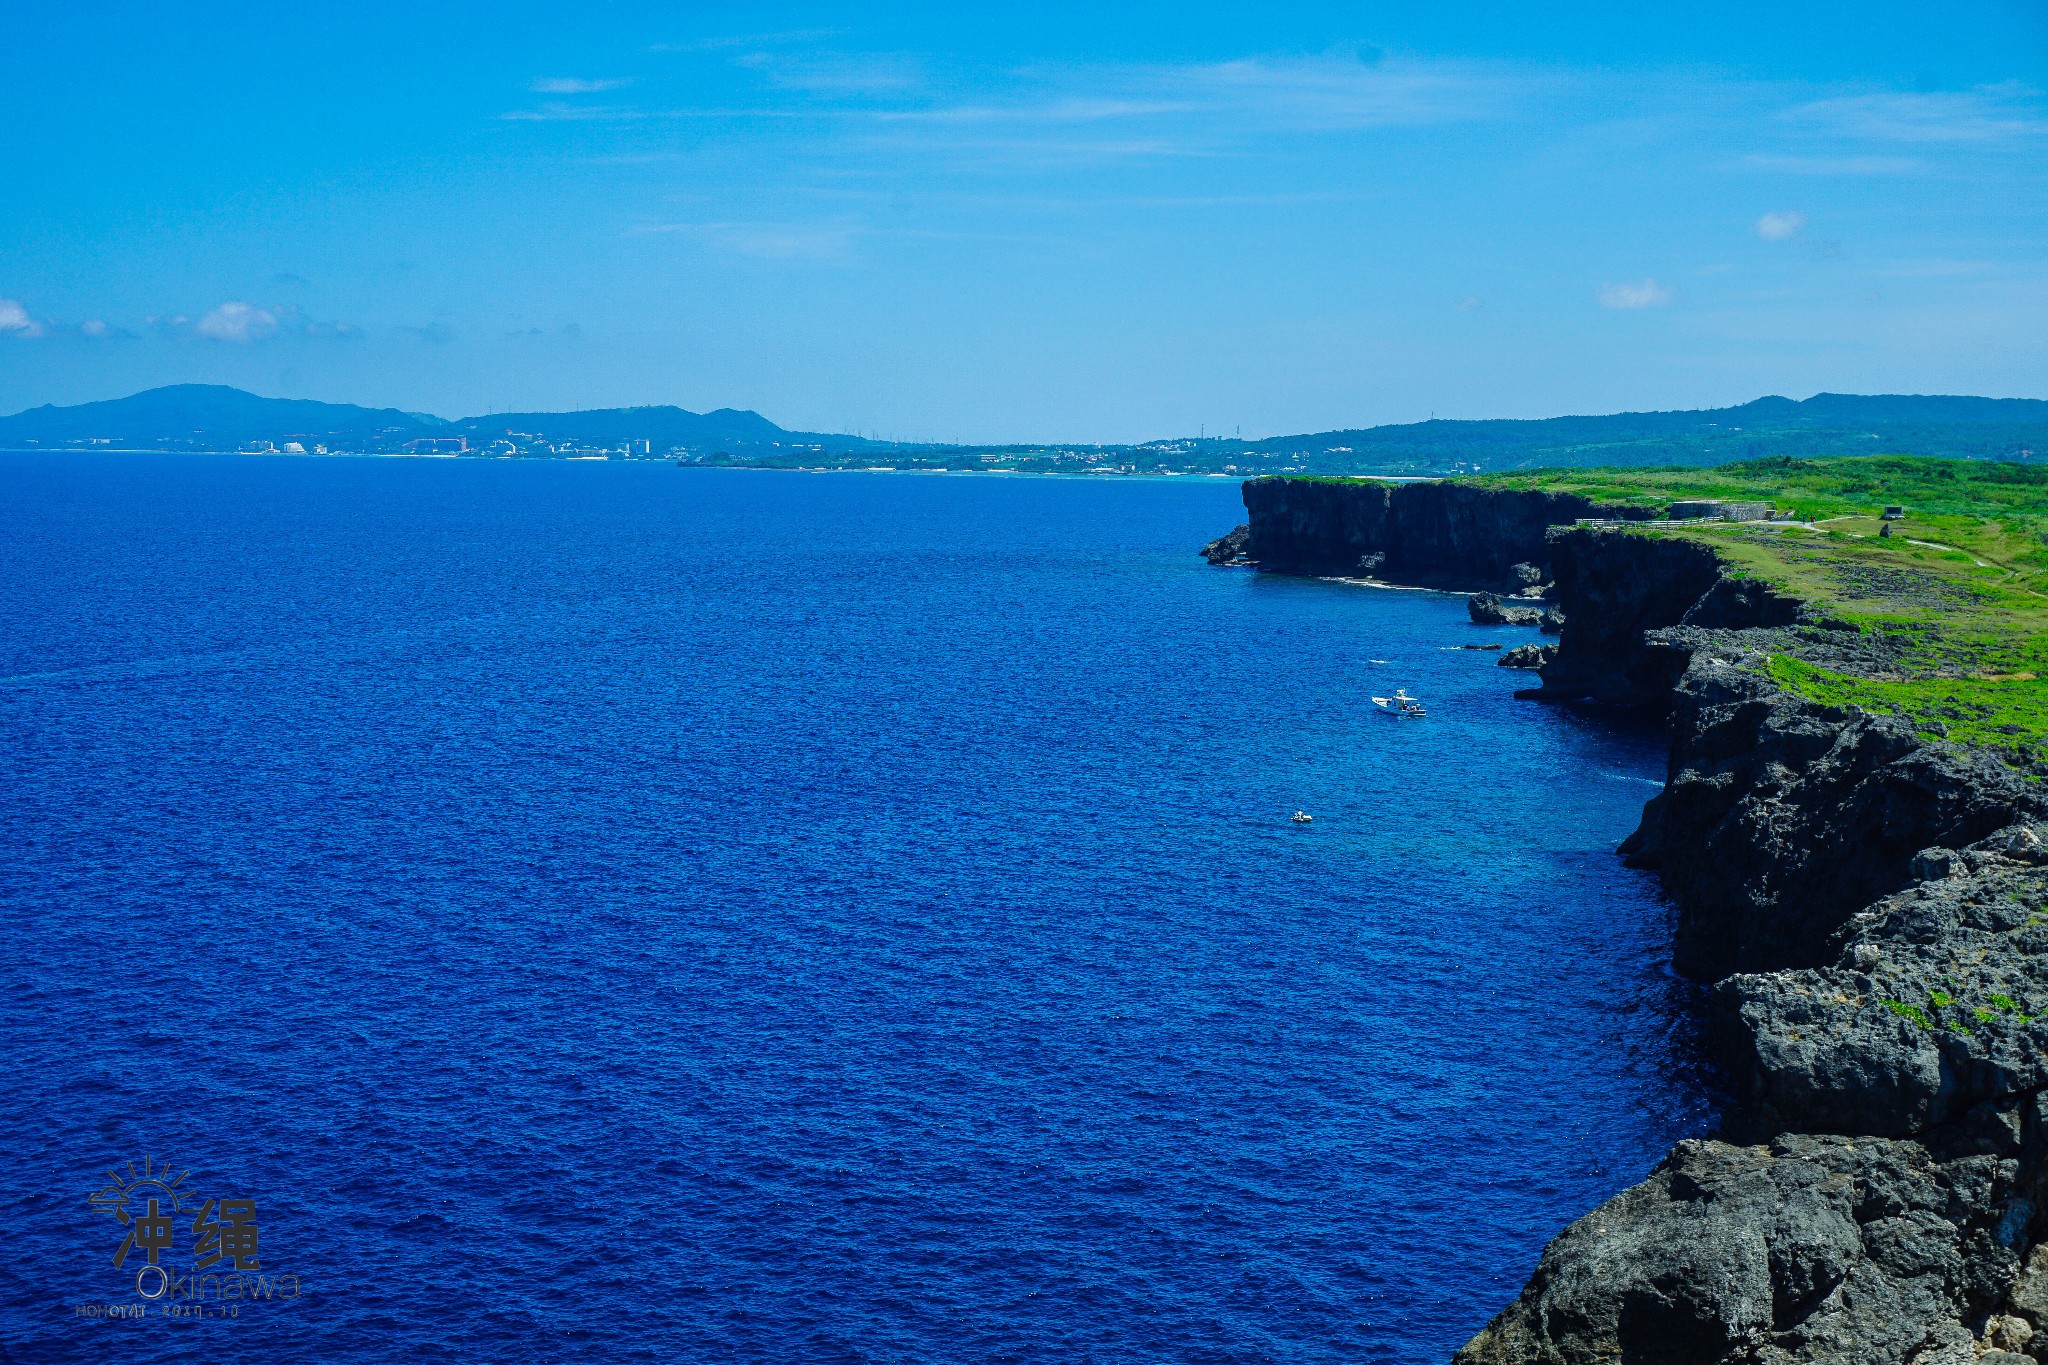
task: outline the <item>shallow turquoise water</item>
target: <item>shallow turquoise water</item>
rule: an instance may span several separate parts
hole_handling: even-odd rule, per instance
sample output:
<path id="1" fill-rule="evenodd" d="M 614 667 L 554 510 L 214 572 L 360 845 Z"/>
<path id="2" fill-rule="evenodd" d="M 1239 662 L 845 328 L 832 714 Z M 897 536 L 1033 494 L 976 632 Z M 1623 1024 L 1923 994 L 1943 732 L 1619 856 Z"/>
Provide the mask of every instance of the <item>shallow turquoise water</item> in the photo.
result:
<path id="1" fill-rule="evenodd" d="M 691 472 L 661 465 L 0 454 L 0 914 L 5 916 L 6 1209 L 23 1273 L 0 1287 L 0 1347 L 25 1359 L 198 1359 L 232 1347 L 259 1359 L 1423 1361 L 1442 1358 L 1514 1294 L 1546 1239 L 1708 1122 L 1658 894 L 1611 856 L 1661 772 L 1661 740 L 1509 697 L 1523 677 L 1455 644 L 1520 637 L 1467 624 L 1461 600 L 1209 569 L 1192 550 L 1239 519 L 1234 483 Z M 112 1268 L 124 1228 L 86 1199 L 144 1153 L 171 1157 L 201 1198 L 252 1197 L 266 1272 L 297 1274 L 301 1296 L 242 1304 L 236 1317 L 106 1322 L 76 1308 L 136 1302 L 136 1258 Z M 1389 720 L 1366 697 L 1401 684 L 1430 700 L 1427 722 Z M 190 1273 L 189 1217 L 162 1262 Z"/>

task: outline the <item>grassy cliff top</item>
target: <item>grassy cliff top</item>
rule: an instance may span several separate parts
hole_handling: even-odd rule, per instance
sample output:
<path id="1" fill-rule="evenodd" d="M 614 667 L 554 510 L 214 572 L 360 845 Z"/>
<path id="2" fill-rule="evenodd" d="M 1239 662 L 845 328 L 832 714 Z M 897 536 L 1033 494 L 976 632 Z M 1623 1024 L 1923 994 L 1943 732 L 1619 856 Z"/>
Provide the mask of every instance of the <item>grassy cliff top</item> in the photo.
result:
<path id="1" fill-rule="evenodd" d="M 1456 481 L 1483 487 L 1578 493 L 1605 502 L 1661 507 L 1677 500 L 1703 499 L 1771 501 L 1808 519 L 1876 513 L 1896 503 L 1925 516 L 2014 517 L 2048 523 L 2048 465 L 1881 455 L 1806 459 L 1779 457 L 1709 468 L 1560 468 L 1468 477 Z M 2048 546 L 2040 546 L 2044 564 L 2048 564 Z"/>
<path id="2" fill-rule="evenodd" d="M 1634 522 L 1635 534 L 1683 537 L 1711 545 L 1738 573 L 1771 583 L 1857 630 L 1868 662 L 1846 668 L 1840 651 L 1802 650 L 1795 641 L 1764 664 L 1778 682 L 1818 701 L 1907 715 L 1925 732 L 1992 748 L 2030 767 L 2048 760 L 2048 466 L 1896 456 L 1815 459 L 1777 458 L 1707 469 L 1572 468 L 1460 479 L 1480 487 L 1574 492 L 1608 503 L 1661 506 L 1680 500 L 1764 501 L 1796 514 L 1793 524 Z M 1904 505 L 1907 514 L 1882 538 L 1880 513 L 1886 505 Z"/>

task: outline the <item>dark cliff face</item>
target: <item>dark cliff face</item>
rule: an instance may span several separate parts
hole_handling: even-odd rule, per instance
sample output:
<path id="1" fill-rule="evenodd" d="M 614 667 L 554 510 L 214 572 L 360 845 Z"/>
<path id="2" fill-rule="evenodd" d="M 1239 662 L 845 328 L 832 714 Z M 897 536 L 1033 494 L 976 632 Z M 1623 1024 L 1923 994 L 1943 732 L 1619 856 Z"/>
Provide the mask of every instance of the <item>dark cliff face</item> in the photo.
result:
<path id="1" fill-rule="evenodd" d="M 1685 650 L 1659 647 L 1646 641 L 1646 631 L 1677 625 L 1721 581 L 1720 565 L 1712 554 L 1692 541 L 1654 539 L 1628 532 L 1591 529 L 1559 531 L 1549 538 L 1548 552 L 1556 595 L 1568 624 L 1561 634 L 1557 656 L 1542 671 L 1544 699 L 1588 700 L 1663 708 L 1688 659 Z"/>
<path id="2" fill-rule="evenodd" d="M 1708 1037 L 1737 1097 L 1719 1141 L 1684 1142 L 1650 1175 L 1553 1240 L 1523 1294 L 1457 1355 L 1458 1365 L 2021 1365 L 2048 1361 L 2048 791 L 1985 755 L 1923 739 L 1898 719 L 1818 706 L 1778 689 L 1756 665 L 1760 655 L 1795 647 L 1807 658 L 1843 660 L 1882 646 L 1809 617 L 1800 603 L 1733 574 L 1699 542 L 1559 524 L 1586 511 L 1445 484 L 1383 489 L 1262 479 L 1246 486 L 1253 556 L 1265 569 L 1372 576 L 1422 585 L 1506 586 L 1518 562 L 1544 568 L 1565 624 L 1532 698 L 1649 706 L 1668 712 L 1673 733 L 1668 781 L 1623 849 L 1636 865 L 1655 869 L 1680 909 L 1674 965 L 1713 982 Z"/>
<path id="3" fill-rule="evenodd" d="M 1665 791 L 1648 803 L 1641 826 L 1622 847 L 1633 865 L 1655 868 L 1681 908 L 1673 964 L 1687 975 L 1710 981 L 1728 974 L 1816 966 L 1833 958 L 1837 936 L 1852 917 L 1881 897 L 1912 883 L 1914 857 L 1931 846 L 1961 847 L 2025 817 L 2032 804 L 2026 781 L 1994 759 L 1921 740 L 1899 719 L 1843 712 L 1810 704 L 1710 655 L 1701 655 L 1674 687 L 1673 746 Z"/>
<path id="4" fill-rule="evenodd" d="M 1959 852 L 1927 851 L 1915 860 L 1916 883 L 1852 917 L 1827 968 L 1732 975 L 1715 988 L 1711 1023 L 1740 1100 L 1718 1141 L 1683 1142 L 1648 1179 L 1618 1195 L 1555 1238 L 1521 1296 L 1458 1354 L 1455 1365 L 1577 1365 L 1677 1361 L 1717 1365 L 2035 1365 L 2048 1348 L 2048 1016 L 2048 948 L 2048 829 L 2016 823 Z"/>
<path id="5" fill-rule="evenodd" d="M 1267 570 L 1323 576 L 1369 576 L 1406 584 L 1512 591 L 1525 585 L 1512 571 L 1517 564 L 1546 564 L 1546 532 L 1602 511 L 1584 497 L 1533 492 L 1497 492 L 1450 483 L 1340 483 L 1272 477 L 1247 481 L 1242 492 L 1249 515 L 1250 558 Z"/>
<path id="6" fill-rule="evenodd" d="M 1670 627 L 1662 625 L 1700 582 L 1696 560 L 1574 531 L 1554 559 L 1568 624 L 1540 693 L 1645 701 L 1668 676 L 1673 743 L 1667 783 L 1624 848 L 1637 865 L 1654 867 L 1679 907 L 1674 966 L 1712 981 L 1709 1042 L 1736 1095 L 1719 1142 L 1685 1144 L 1647 1181 L 1623 1193 L 1553 1241 L 1524 1293 L 1457 1357 L 1460 1365 L 1689 1360 L 1710 1364 L 2021 1365 L 2047 1358 L 2048 1303 L 2048 927 L 2048 835 L 2045 793 L 1993 758 L 1921 738 L 1899 719 L 1821 707 L 1784 692 L 1746 662 L 1774 648 L 1826 649 L 1827 631 L 1760 586 L 1718 575 Z"/>
<path id="7" fill-rule="evenodd" d="M 1600 528 L 1580 528 L 1550 532 L 1549 559 L 1555 581 L 1552 590 L 1567 623 L 1556 658 L 1543 669 L 1540 700 L 1581 699 L 1667 710 L 1702 632 L 1789 626 L 1801 618 L 1801 604 L 1758 582 L 1728 577 L 1720 560 L 1706 547 L 1694 541 Z"/>

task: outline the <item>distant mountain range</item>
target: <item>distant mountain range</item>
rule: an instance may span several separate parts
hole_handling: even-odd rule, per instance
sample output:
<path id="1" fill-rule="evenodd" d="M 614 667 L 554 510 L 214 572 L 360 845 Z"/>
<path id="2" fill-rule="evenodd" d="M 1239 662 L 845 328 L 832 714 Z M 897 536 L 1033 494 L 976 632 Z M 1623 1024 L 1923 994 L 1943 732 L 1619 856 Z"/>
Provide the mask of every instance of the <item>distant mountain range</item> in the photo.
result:
<path id="1" fill-rule="evenodd" d="M 1309 458 L 1320 467 L 1448 466 L 1459 462 L 1494 469 L 1543 466 L 1630 465 L 1665 463 L 1708 464 L 1772 455 L 1907 453 L 1974 458 L 2024 458 L 2021 452 L 2048 454 L 2048 400 L 1957 396 L 1851 395 L 1823 393 L 1802 401 L 1772 396 L 1730 408 L 1530 419 L 1441 420 L 1227 444 L 1269 458 Z"/>
<path id="2" fill-rule="evenodd" d="M 787 431 L 753 411 L 723 409 L 701 414 L 670 406 L 494 414 L 454 420 L 394 409 L 261 397 L 221 385 L 179 385 L 72 407 L 46 405 L 0 419 L 0 447 L 114 447 L 183 450 L 228 450 L 293 442 L 340 451 L 395 451 L 428 438 L 538 456 L 604 448 L 673 456 L 696 462 L 770 466 L 869 465 L 882 461 L 899 468 L 1226 472 L 1248 474 L 1272 471 L 1419 473 L 1608 464 L 1711 464 L 1767 455 L 1899 453 L 2011 459 L 2048 458 L 2048 400 L 1968 397 L 1820 394 L 1801 402 L 1774 396 L 1723 409 L 1533 419 L 1439 420 L 1246 441 L 1191 438 L 1114 446 L 972 446 L 879 442 L 853 436 Z"/>
<path id="3" fill-rule="evenodd" d="M 0 419 L 0 444 L 56 445 L 106 441 L 124 445 L 163 445 L 175 448 L 231 449 L 250 441 L 300 433 L 337 441 L 372 440 L 387 434 L 416 434 L 442 425 L 438 419 L 400 411 L 312 401 L 263 398 L 231 387 L 212 385 L 179 385 L 151 390 L 128 397 L 65 407 L 46 405 Z"/>
<path id="4" fill-rule="evenodd" d="M 80 445 L 96 443 L 174 449 L 234 450 L 246 444 L 300 439 L 342 449 L 385 449 L 424 437 L 468 437 L 474 445 L 517 432 L 556 442 L 606 443 L 648 439 L 656 449 L 724 443 L 747 445 L 803 440 L 753 412 L 724 409 L 700 415 L 671 406 L 556 413 L 505 413 L 451 421 L 428 414 L 314 401 L 264 398 L 229 386 L 191 384 L 157 388 L 128 397 L 67 407 L 46 405 L 0 419 L 0 445 Z"/>

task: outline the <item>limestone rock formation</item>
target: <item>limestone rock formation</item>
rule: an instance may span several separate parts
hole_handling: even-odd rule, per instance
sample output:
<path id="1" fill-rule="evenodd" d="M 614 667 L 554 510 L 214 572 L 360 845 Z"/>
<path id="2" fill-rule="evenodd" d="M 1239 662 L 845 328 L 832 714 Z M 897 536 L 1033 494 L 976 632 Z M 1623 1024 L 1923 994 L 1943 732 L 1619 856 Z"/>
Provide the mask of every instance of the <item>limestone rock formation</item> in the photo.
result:
<path id="1" fill-rule="evenodd" d="M 1511 625 L 1539 625 L 1546 617 L 1542 607 L 1510 605 L 1497 593 L 1483 592 L 1472 595 L 1468 600 L 1468 612 L 1474 624 Z"/>
<path id="2" fill-rule="evenodd" d="M 1224 566 L 1237 566 L 1248 565 L 1254 562 L 1249 558 L 1250 542 L 1250 529 L 1248 525 L 1240 525 L 1231 531 L 1204 546 L 1200 553 L 1211 565 Z"/>
<path id="3" fill-rule="evenodd" d="M 2022 1262 L 2015 1245 L 2032 1204 L 2021 1185 L 2023 1139 L 1993 1126 L 1995 1137 L 1943 1133 L 1925 1142 L 1790 1134 L 1758 1147 L 1697 1140 L 1681 1142 L 1649 1177 L 1573 1224 L 1553 1241 L 1521 1296 L 1454 1357 L 1454 1365 L 1889 1365 L 1973 1360 L 1975 1336 L 1964 1322 L 1984 1319 L 2004 1300 Z"/>
<path id="4" fill-rule="evenodd" d="M 1527 669 L 1539 669 L 1548 664 L 1555 654 L 1557 646 L 1531 643 L 1519 646 L 1504 653 L 1497 662 L 1500 667 Z"/>

